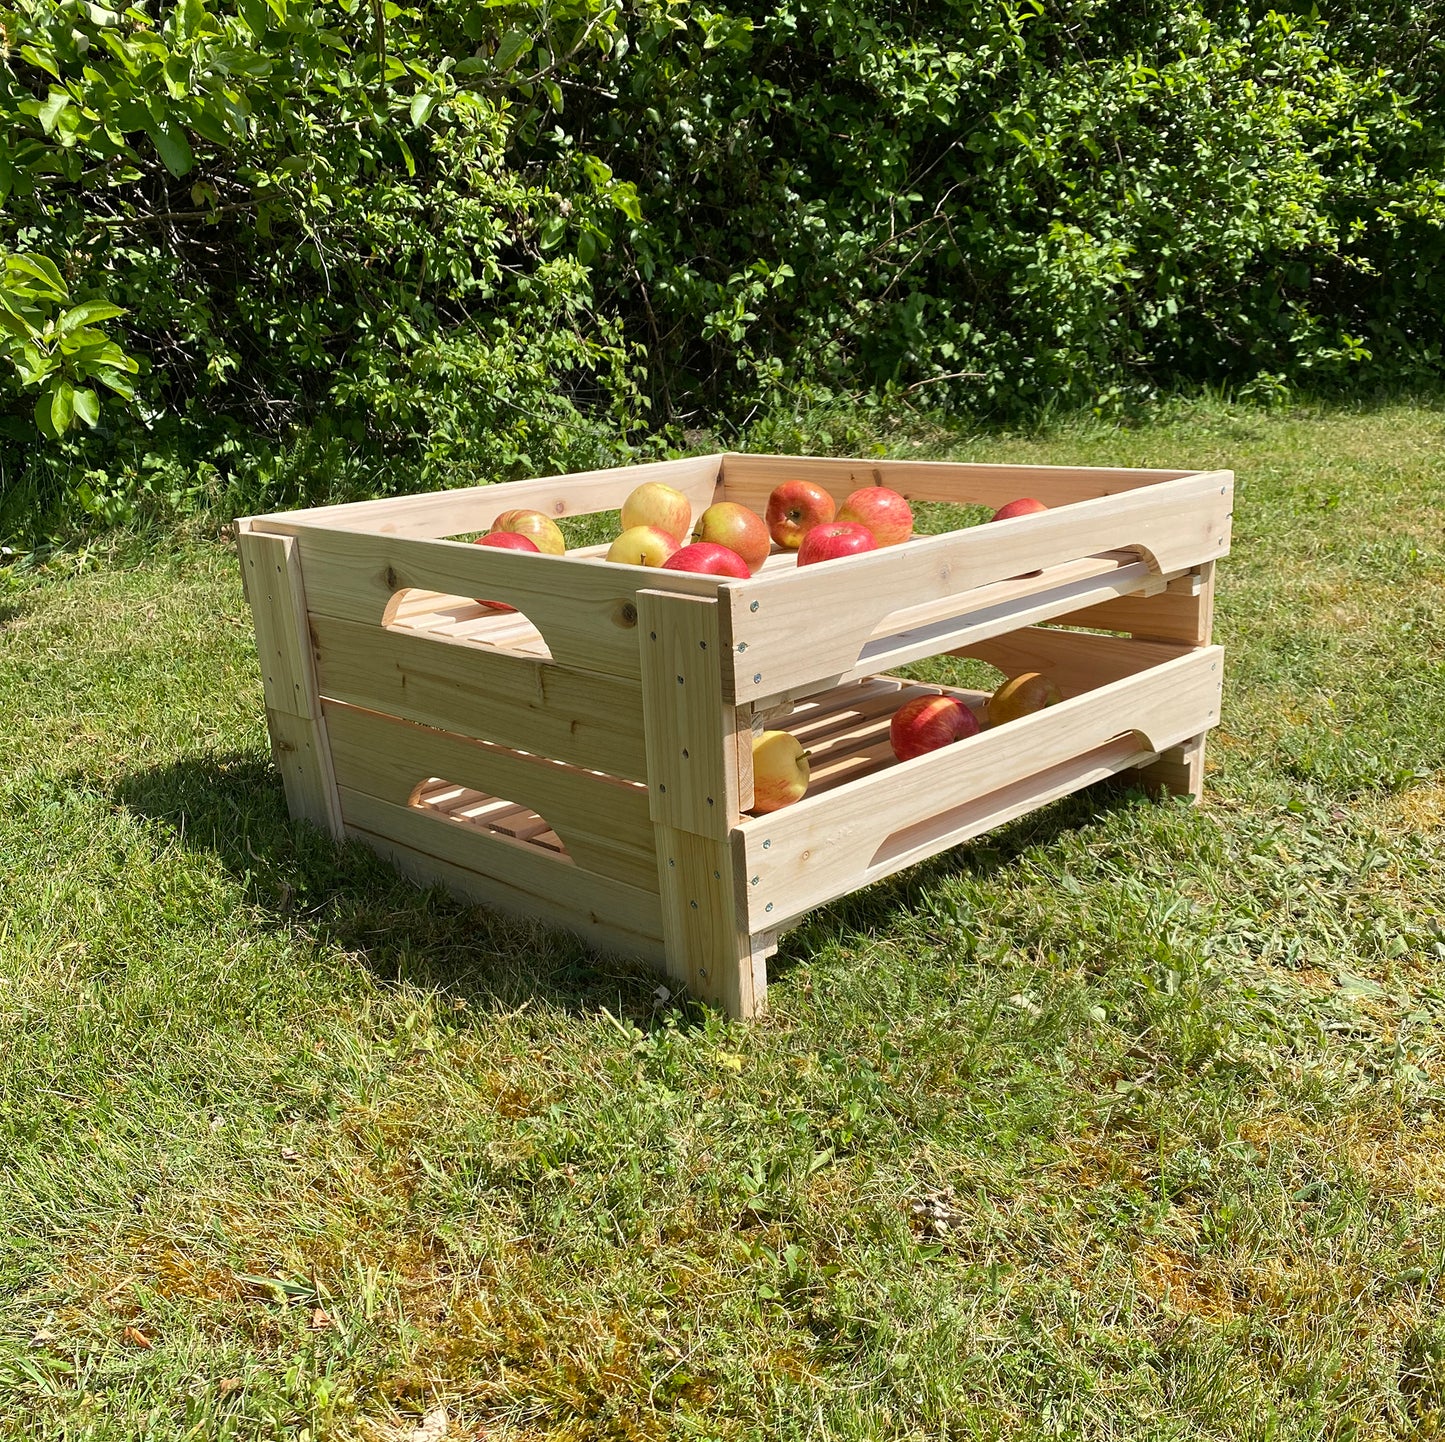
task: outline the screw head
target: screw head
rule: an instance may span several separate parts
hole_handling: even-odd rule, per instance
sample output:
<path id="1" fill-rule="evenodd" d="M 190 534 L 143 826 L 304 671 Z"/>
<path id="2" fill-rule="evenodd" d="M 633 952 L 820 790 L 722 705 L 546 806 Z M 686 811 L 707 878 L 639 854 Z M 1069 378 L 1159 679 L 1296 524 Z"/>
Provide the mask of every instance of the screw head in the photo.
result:
<path id="1" fill-rule="evenodd" d="M 770 902 L 765 905 L 765 912 L 770 913 L 774 908 L 774 904 Z"/>
<path id="2" fill-rule="evenodd" d="M 763 849 L 769 849 L 771 845 L 770 839 L 765 839 L 762 844 Z"/>
<path id="3" fill-rule="evenodd" d="M 762 673 L 755 673 L 753 680 L 754 680 L 754 684 L 760 684 L 762 680 Z"/>
<path id="4" fill-rule="evenodd" d="M 750 603 L 750 611 L 756 613 L 759 609 L 760 603 L 755 600 Z"/>

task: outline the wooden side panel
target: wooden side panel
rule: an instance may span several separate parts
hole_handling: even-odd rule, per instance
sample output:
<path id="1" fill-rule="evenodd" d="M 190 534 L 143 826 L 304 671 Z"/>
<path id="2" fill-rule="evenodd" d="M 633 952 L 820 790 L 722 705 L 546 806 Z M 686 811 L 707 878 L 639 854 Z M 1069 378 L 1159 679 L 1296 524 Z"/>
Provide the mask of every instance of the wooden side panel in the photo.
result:
<path id="1" fill-rule="evenodd" d="M 421 884 L 440 883 L 458 895 L 492 909 L 581 935 L 598 947 L 661 963 L 663 953 L 658 895 L 598 877 L 565 861 L 495 837 L 477 834 L 452 821 L 345 789 L 341 790 L 349 835 L 364 842 Z"/>
<path id="2" fill-rule="evenodd" d="M 517 803 L 541 815 L 562 840 L 578 866 L 629 885 L 656 892 L 657 876 L 652 824 L 642 786 L 327 701 L 325 709 L 338 785 L 405 808 L 419 784 L 433 776 Z"/>
<path id="3" fill-rule="evenodd" d="M 1207 644 L 1211 641 L 1214 601 L 1214 562 L 1208 562 L 1194 571 L 1174 580 L 1160 594 L 1147 596 L 1127 596 L 1056 617 L 1060 623 L 1128 633 L 1139 639 L 1174 641 L 1190 644 Z"/>
<path id="4" fill-rule="evenodd" d="M 762 511 L 773 488 L 787 479 L 806 479 L 822 486 L 839 501 L 858 488 L 876 485 L 888 486 L 912 500 L 984 505 L 996 508 L 1027 495 L 1052 507 L 1108 495 L 1190 475 L 1188 471 L 935 462 L 881 459 L 857 460 L 727 453 L 721 459 L 724 497 Z"/>
<path id="5" fill-rule="evenodd" d="M 343 832 L 324 719 L 321 712 L 306 619 L 306 600 L 297 546 L 289 538 L 254 534 L 242 527 L 236 532 L 244 587 L 253 615 L 273 756 L 283 779 L 289 811 L 293 818 L 310 821 L 340 841 Z"/>
<path id="6" fill-rule="evenodd" d="M 1026 671 L 1038 671 L 1053 679 L 1067 698 L 1131 676 L 1189 653 L 1190 648 L 1178 643 L 1141 641 L 1129 638 L 1036 627 L 1029 628 L 966 646 L 954 654 L 983 660 L 1011 677 Z"/>
<path id="7" fill-rule="evenodd" d="M 517 607 L 542 632 L 554 661 L 574 669 L 634 678 L 639 676 L 636 602 L 638 587 L 656 585 L 657 571 L 590 560 L 513 552 L 442 540 L 423 540 L 303 527 L 294 538 L 307 576 L 307 606 L 312 614 L 380 626 L 395 595 L 410 589 L 499 600 Z M 718 592 L 717 577 L 669 572 L 666 588 L 685 594 L 712 596 Z"/>
<path id="8" fill-rule="evenodd" d="M 644 591 L 638 599 L 651 814 L 655 822 L 658 876 L 669 971 L 700 998 L 716 1003 L 735 1016 L 755 1016 L 765 1003 L 765 968 L 756 964 L 741 894 L 734 829 L 739 807 L 738 723 L 735 709 L 723 698 L 721 676 L 728 639 L 725 609 L 716 601 Z"/>
<path id="9" fill-rule="evenodd" d="M 733 693 L 738 702 L 754 702 L 811 684 L 825 684 L 854 673 L 860 654 L 889 615 L 952 599 L 958 614 L 968 610 L 975 590 L 1043 568 L 1037 590 L 1049 588 L 1048 569 L 1107 551 L 1136 548 L 1149 559 L 1151 571 L 1162 576 L 1207 562 L 1227 550 L 1233 489 L 1230 472 L 1199 474 L 1053 510 L 916 541 L 840 561 L 760 576 L 722 588 L 732 612 Z"/>
<path id="10" fill-rule="evenodd" d="M 1217 724 L 1222 674 L 1222 651 L 1209 647 L 1178 654 L 1152 668 L 1122 677 L 1050 708 L 913 760 L 893 765 L 778 812 L 743 822 L 750 925 L 755 931 L 784 921 L 992 825 L 993 807 L 982 818 L 966 811 L 981 801 L 1014 786 L 1021 788 L 1009 814 L 1020 814 L 1056 794 L 1058 770 L 1084 765 L 1082 777 L 1065 777 L 1065 791 L 1131 765 L 1143 763 Z M 945 822 L 920 840 L 919 826 L 934 817 Z"/>
<path id="11" fill-rule="evenodd" d="M 464 642 L 413 634 L 317 615 L 312 620 L 320 691 L 326 698 L 638 781 L 647 779 L 640 683 L 471 646 Z"/>
<path id="12" fill-rule="evenodd" d="M 487 529 L 499 514 L 510 509 L 538 510 L 556 519 L 618 508 L 632 488 L 649 481 L 661 481 L 685 493 L 692 502 L 695 514 L 712 503 L 719 480 L 721 455 L 707 455 L 617 468 L 295 511 L 265 519 L 288 528 L 319 527 L 340 530 L 360 530 L 382 535 L 433 539 Z"/>
<path id="13" fill-rule="evenodd" d="M 1122 773 L 1119 779 L 1125 785 L 1137 786 L 1149 791 L 1189 797 L 1197 803 L 1203 799 L 1207 733 L 1203 733 L 1177 747 L 1169 748 L 1153 763 Z"/>

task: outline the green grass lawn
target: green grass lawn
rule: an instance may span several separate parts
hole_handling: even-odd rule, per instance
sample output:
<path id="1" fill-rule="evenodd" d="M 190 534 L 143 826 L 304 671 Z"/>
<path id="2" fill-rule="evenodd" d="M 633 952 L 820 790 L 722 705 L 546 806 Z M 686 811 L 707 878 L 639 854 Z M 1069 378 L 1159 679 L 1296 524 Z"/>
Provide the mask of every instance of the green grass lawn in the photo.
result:
<path id="1" fill-rule="evenodd" d="M 899 454 L 1236 468 L 1235 553 L 1222 565 L 1218 628 L 1230 665 L 1203 809 L 1090 791 L 813 915 L 783 940 L 762 1024 L 655 1003 L 656 979 L 574 942 L 415 890 L 371 856 L 290 824 L 265 748 L 259 679 L 233 554 L 219 543 L 0 574 L 0 1436 L 32 1438 L 407 1438 L 430 1410 L 433 1435 L 504 1439 L 1445 1438 L 1445 412 L 1399 406 L 1366 414 L 1263 415 L 1208 409 L 1134 432 L 1079 428 L 1041 439 L 945 443 L 897 430 Z"/>

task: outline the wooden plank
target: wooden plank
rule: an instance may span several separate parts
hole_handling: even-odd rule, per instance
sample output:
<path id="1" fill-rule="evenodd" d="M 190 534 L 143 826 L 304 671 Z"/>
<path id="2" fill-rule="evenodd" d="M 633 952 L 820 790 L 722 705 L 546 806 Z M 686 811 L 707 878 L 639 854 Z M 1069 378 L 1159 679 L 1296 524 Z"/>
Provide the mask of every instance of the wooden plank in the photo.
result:
<path id="1" fill-rule="evenodd" d="M 324 719 L 321 713 L 306 616 L 306 600 L 297 545 L 290 538 L 256 535 L 238 526 L 237 539 L 244 589 L 252 611 L 274 761 L 281 773 L 291 817 L 313 823 L 340 841 L 342 826 Z"/>
<path id="2" fill-rule="evenodd" d="M 969 591 L 1016 577 L 1037 592 L 1049 589 L 1048 569 L 1110 550 L 1139 550 L 1159 576 L 1203 564 L 1228 548 L 1233 476 L 1223 472 L 1188 476 L 1041 513 L 915 541 L 851 558 L 725 584 L 718 596 L 731 611 L 733 680 L 731 695 L 740 703 L 760 704 L 767 698 L 854 674 L 861 653 L 881 623 L 893 613 L 957 597 L 967 610 Z M 1030 583 L 1023 573 L 1039 568 L 1045 572 Z M 1029 611 L 1028 596 L 1019 596 L 1017 610 Z M 993 622 L 1008 627 L 1003 612 Z"/>
<path id="3" fill-rule="evenodd" d="M 640 785 L 328 701 L 324 703 L 338 785 L 406 807 L 420 783 L 433 776 L 521 805 L 541 815 L 563 840 L 578 866 L 635 886 L 656 890 L 657 879 L 652 822 L 648 812 L 646 790 Z"/>
<path id="4" fill-rule="evenodd" d="M 312 618 L 320 691 L 331 699 L 635 780 L 647 779 L 640 683 L 536 660 L 487 651 L 467 644 L 318 615 Z"/>
<path id="5" fill-rule="evenodd" d="M 649 481 L 662 481 L 682 491 L 692 501 L 695 514 L 713 502 L 720 474 L 722 456 L 714 454 L 520 481 L 307 509 L 252 520 L 261 520 L 296 529 L 320 527 L 430 540 L 485 530 L 500 513 L 510 509 L 535 509 L 556 518 L 616 509 L 634 487 Z"/>
<path id="6" fill-rule="evenodd" d="M 1039 627 L 1032 627 L 969 645 L 952 654 L 981 660 L 1011 677 L 1027 671 L 1038 671 L 1053 679 L 1067 698 L 1116 681 L 1184 655 L 1191 649 L 1179 643 L 1142 641 L 1129 638 Z"/>
<path id="7" fill-rule="evenodd" d="M 750 929 L 769 928 L 954 842 L 958 833 L 951 823 L 939 837 L 901 851 L 889 845 L 890 837 L 1021 783 L 1026 796 L 1030 780 L 1122 740 L 1115 769 L 1149 759 L 1218 723 L 1223 651 L 1210 647 L 1189 651 L 1044 710 L 909 761 L 895 764 L 772 814 L 743 821 Z M 963 815 L 960 826 L 975 824 Z"/>
<path id="8" fill-rule="evenodd" d="M 663 961 L 660 903 L 656 894 L 596 876 L 561 857 L 549 855 L 528 846 L 478 832 L 446 818 L 395 805 L 343 787 L 341 794 L 348 834 L 365 843 L 421 884 L 441 884 L 459 895 L 491 909 L 580 935 L 600 949 L 639 956 L 657 965 Z"/>
<path id="9" fill-rule="evenodd" d="M 721 676 L 729 639 L 720 626 L 721 608 L 715 600 L 644 591 L 638 594 L 639 637 L 642 650 L 642 690 L 651 813 L 655 822 L 718 838 L 725 838 L 740 809 L 734 714 L 723 698 Z"/>
<path id="10" fill-rule="evenodd" d="M 1208 644 L 1211 638 L 1213 607 L 1213 561 L 1171 581 L 1162 592 L 1150 595 L 1128 595 L 1076 611 L 1057 615 L 1053 618 L 1061 624 L 1127 633 L 1139 639 L 1174 641 L 1190 644 Z"/>
<path id="11" fill-rule="evenodd" d="M 912 500 L 984 505 L 996 509 L 1013 500 L 1027 496 L 1053 507 L 1175 480 L 1195 473 L 1179 470 L 1011 465 L 878 459 L 861 460 L 726 453 L 720 458 L 723 496 L 763 512 L 772 489 L 787 479 L 806 479 L 820 485 L 841 502 L 856 488 L 885 485 Z"/>
<path id="12" fill-rule="evenodd" d="M 1126 786 L 1135 786 L 1148 791 L 1189 797 L 1197 803 L 1203 800 L 1207 733 L 1189 739 L 1180 746 L 1170 748 L 1160 755 L 1156 761 L 1120 775 L 1119 781 Z"/>
<path id="13" fill-rule="evenodd" d="M 669 571 L 662 582 L 656 569 L 580 561 L 541 554 L 527 554 L 442 540 L 423 540 L 303 527 L 295 538 L 307 582 L 307 602 L 310 613 L 374 625 L 389 621 L 388 608 L 399 593 L 414 589 L 438 591 L 450 596 L 481 596 L 515 605 L 544 636 L 554 660 L 575 669 L 636 678 L 640 675 L 636 631 L 636 599 L 639 586 L 707 597 L 717 594 L 719 583 L 716 577 Z"/>

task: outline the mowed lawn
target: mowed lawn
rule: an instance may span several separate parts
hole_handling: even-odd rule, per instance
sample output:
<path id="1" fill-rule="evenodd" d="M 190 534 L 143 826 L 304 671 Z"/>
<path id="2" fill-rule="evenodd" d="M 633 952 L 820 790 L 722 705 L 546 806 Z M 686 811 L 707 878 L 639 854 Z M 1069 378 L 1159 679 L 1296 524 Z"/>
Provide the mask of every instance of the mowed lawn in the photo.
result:
<path id="1" fill-rule="evenodd" d="M 578 943 L 416 890 L 371 856 L 290 824 L 265 748 L 259 678 L 233 554 L 221 543 L 0 574 L 0 1436 L 18 1438 L 1115 1439 L 1441 1438 L 1445 1426 L 1445 411 L 1402 406 L 1368 413 L 1264 414 L 1207 409 L 1149 428 L 948 444 L 898 428 L 897 453 L 1027 461 L 1235 467 L 1240 477 L 1233 556 L 1220 567 L 1219 637 L 1229 649 L 1224 722 L 1211 749 L 1208 804 L 1198 810 L 1103 789 L 1087 792 L 811 916 L 782 943 L 765 1021 L 748 1027 L 655 998 L 656 979 Z"/>

